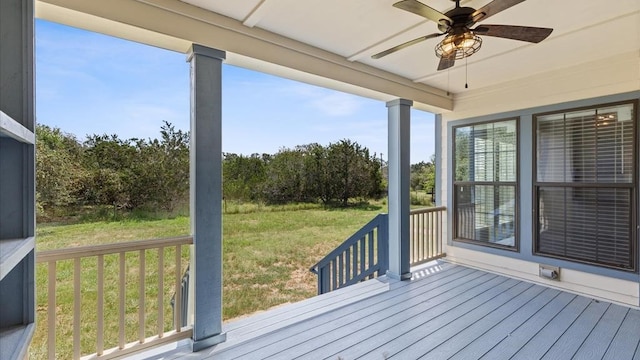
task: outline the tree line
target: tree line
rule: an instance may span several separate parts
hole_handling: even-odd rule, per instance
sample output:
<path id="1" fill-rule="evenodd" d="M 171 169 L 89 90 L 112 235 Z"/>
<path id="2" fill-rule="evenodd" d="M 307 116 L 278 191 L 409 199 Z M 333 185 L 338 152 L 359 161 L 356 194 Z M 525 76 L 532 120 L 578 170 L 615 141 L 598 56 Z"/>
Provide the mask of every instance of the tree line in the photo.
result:
<path id="1" fill-rule="evenodd" d="M 410 178 L 410 186 L 412 191 L 424 191 L 428 193 L 431 193 L 435 191 L 435 155 L 432 155 L 430 161 L 426 162 L 422 161 L 411 165 L 410 168 L 411 173 Z"/>
<path id="2" fill-rule="evenodd" d="M 164 211 L 171 211 L 185 202 L 189 189 L 189 133 L 178 130 L 166 121 L 160 129 L 161 139 L 121 139 L 116 135 L 89 135 L 84 142 L 79 142 L 75 136 L 45 125 L 38 125 L 36 129 L 36 200 L 38 211 L 42 214 L 54 214 L 59 210 L 74 206 L 95 205 L 106 205 L 129 209 L 148 207 Z"/>
<path id="3" fill-rule="evenodd" d="M 73 135 L 45 125 L 38 125 L 36 129 L 36 194 L 39 214 L 54 214 L 60 209 L 90 205 L 104 205 L 127 209 L 150 209 L 169 212 L 188 203 L 189 189 L 189 133 L 175 128 L 172 124 L 165 121 L 161 127 L 159 139 L 121 139 L 116 135 L 89 135 L 82 143 Z M 346 139 L 324 146 L 317 143 L 282 149 L 275 154 L 254 154 L 248 156 L 230 153 L 223 154 L 223 195 L 226 200 L 280 204 L 296 202 L 320 202 L 327 205 L 344 206 L 352 199 L 377 199 L 384 196 L 387 187 L 382 174 L 383 161 L 370 153 L 368 148 Z"/>
<path id="4" fill-rule="evenodd" d="M 368 149 L 350 140 L 345 139 L 325 146 L 316 143 L 298 146 L 292 149 L 284 148 L 274 155 L 266 154 L 254 154 L 247 156 L 226 153 L 224 157 L 223 168 L 223 192 L 226 199 L 246 201 L 260 201 L 270 204 L 277 204 L 307 202 L 321 202 L 326 205 L 334 205 L 347 206 L 349 199 L 378 199 L 384 196 L 387 187 L 382 175 L 382 161 L 374 155 L 370 154 Z"/>

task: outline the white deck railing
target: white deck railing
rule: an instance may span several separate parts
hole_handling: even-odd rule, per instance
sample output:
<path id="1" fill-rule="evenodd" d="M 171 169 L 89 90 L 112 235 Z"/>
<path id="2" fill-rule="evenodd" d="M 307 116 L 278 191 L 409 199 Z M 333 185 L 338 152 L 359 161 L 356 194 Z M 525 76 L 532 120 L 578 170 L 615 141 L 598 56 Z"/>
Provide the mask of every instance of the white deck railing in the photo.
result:
<path id="1" fill-rule="evenodd" d="M 388 249 L 389 245 L 388 224 L 389 220 L 387 214 L 379 214 L 367 224 L 321 260 L 310 269 L 318 278 L 318 294 L 322 294 L 385 274 L 388 269 Z M 447 210 L 445 206 L 412 210 L 410 212 L 410 266 L 414 266 L 447 256 L 443 251 L 443 216 Z"/>
<path id="2" fill-rule="evenodd" d="M 411 210 L 410 215 L 410 264 L 413 266 L 447 256 L 443 251 L 443 215 L 446 211 L 446 207 L 434 207 L 430 208 Z"/>
<path id="3" fill-rule="evenodd" d="M 189 236 L 172 238 L 147 240 L 52 250 L 37 253 L 37 264 L 47 264 L 47 304 L 38 304 L 39 309 L 45 308 L 46 314 L 39 314 L 47 323 L 47 359 L 74 357 L 74 359 L 91 358 L 107 359 L 121 356 L 153 347 L 191 337 L 192 329 L 182 326 L 182 278 L 186 262 L 183 256 L 183 245 L 193 244 L 193 238 Z M 56 305 L 57 288 L 65 284 L 67 274 L 57 275 L 58 264 L 66 261 L 73 261 L 73 319 L 70 330 L 68 323 L 60 320 Z M 117 345 L 105 350 L 105 318 L 114 323 L 117 315 Z M 87 312 L 95 311 L 95 338 L 87 338 L 87 331 L 81 331 L 81 324 L 86 324 Z M 56 348 L 56 333 L 66 336 L 71 335 L 72 343 L 72 354 Z M 165 314 L 168 310 L 165 304 L 175 295 L 173 305 L 173 327 L 169 332 L 165 322 Z M 137 278 L 137 295 L 127 299 L 127 288 L 131 288 L 131 278 Z M 107 314 L 105 314 L 105 279 L 110 290 L 117 284 L 117 296 L 110 291 L 107 297 Z M 145 280 L 153 278 L 153 285 L 149 284 L 149 291 L 155 293 L 155 299 L 148 298 Z M 147 320 L 148 312 L 145 306 L 156 307 L 153 321 Z M 157 261 L 157 269 L 146 269 L 147 258 Z M 95 293 L 95 301 L 83 300 L 83 295 Z M 165 259 L 171 259 L 173 254 L 174 262 L 165 266 Z M 153 336 L 146 336 L 150 333 L 149 327 L 154 327 Z M 105 266 L 105 259 L 108 259 L 111 266 Z M 150 258 L 148 252 L 158 257 Z M 95 343 L 95 348 L 86 344 Z M 137 266 L 130 266 L 137 260 Z M 134 310 L 127 312 L 128 307 Z M 64 326 L 68 329 L 57 329 Z"/>

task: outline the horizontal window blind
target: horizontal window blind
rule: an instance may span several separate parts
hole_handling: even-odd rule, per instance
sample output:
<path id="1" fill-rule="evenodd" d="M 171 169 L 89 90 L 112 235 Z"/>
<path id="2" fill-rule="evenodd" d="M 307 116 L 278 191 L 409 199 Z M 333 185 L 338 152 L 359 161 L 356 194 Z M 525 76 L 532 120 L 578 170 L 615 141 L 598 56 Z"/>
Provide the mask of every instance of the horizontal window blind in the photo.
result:
<path id="1" fill-rule="evenodd" d="M 633 199 L 635 192 L 635 110 L 632 104 L 619 105 L 536 117 L 536 158 L 537 236 L 535 247 L 536 253 L 624 269 L 635 269 L 633 238 Z"/>

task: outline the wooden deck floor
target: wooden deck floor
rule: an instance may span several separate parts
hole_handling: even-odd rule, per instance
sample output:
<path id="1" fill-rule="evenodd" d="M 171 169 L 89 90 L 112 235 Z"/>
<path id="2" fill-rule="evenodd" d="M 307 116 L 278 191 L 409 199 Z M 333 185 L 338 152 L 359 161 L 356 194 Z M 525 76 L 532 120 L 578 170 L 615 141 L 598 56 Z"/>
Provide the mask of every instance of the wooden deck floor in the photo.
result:
<path id="1" fill-rule="evenodd" d="M 294 304 L 281 307 L 230 323 L 225 326 L 228 339 L 225 343 L 198 353 L 189 353 L 187 349 L 179 349 L 160 358 L 167 359 L 359 359 L 591 359 L 640 360 L 640 311 L 501 276 L 443 262 L 436 262 L 415 270 L 412 281 L 391 281 L 383 277 Z"/>

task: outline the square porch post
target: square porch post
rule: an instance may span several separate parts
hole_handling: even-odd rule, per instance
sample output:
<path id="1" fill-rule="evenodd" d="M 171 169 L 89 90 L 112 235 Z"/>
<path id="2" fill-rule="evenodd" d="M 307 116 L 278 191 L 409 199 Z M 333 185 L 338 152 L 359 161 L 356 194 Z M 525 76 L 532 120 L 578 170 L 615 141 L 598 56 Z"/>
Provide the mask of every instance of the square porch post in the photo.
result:
<path id="1" fill-rule="evenodd" d="M 225 52 L 193 44 L 187 59 L 190 64 L 191 90 L 190 161 L 190 208 L 191 230 L 194 239 L 191 253 L 190 274 L 190 306 L 193 313 L 193 325 L 192 346 L 193 352 L 226 341 L 226 334 L 222 333 L 222 145 L 222 115 L 221 111 L 222 73 L 222 63 L 226 56 Z"/>
<path id="2" fill-rule="evenodd" d="M 410 212 L 410 111 L 413 101 L 404 99 L 397 99 L 386 103 L 388 114 L 388 140 L 389 168 L 388 195 L 389 217 L 389 239 L 388 260 L 389 268 L 387 274 L 391 278 L 406 280 L 411 278 L 410 267 L 410 225 L 409 220 Z"/>

